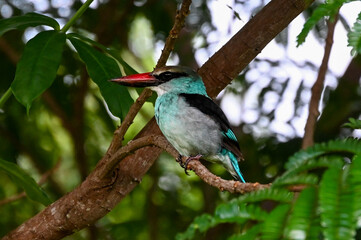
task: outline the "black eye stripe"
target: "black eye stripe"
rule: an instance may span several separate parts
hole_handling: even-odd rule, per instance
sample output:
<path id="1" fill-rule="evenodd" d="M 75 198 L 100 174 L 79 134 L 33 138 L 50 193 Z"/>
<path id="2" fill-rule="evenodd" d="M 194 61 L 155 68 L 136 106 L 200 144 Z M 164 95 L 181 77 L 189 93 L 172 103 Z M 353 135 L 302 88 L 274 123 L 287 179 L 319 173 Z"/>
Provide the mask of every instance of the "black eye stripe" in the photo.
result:
<path id="1" fill-rule="evenodd" d="M 158 75 L 154 75 L 154 77 L 155 77 L 159 80 L 163 82 L 166 82 L 172 79 L 177 78 L 184 76 L 188 76 L 188 74 L 180 72 L 173 72 L 168 71 L 164 72 Z"/>

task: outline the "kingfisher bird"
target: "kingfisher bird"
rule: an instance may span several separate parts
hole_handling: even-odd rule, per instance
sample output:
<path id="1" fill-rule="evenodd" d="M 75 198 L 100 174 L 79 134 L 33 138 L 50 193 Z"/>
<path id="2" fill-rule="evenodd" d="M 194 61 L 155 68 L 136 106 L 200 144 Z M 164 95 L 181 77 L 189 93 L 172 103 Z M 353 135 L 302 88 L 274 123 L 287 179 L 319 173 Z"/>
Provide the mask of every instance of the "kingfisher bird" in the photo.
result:
<path id="1" fill-rule="evenodd" d="M 126 86 L 139 87 L 147 87 L 156 92 L 158 96 L 155 103 L 155 115 L 156 121 L 162 133 L 170 143 L 180 154 L 177 160 L 181 163 L 181 157 L 186 155 L 187 159 L 183 165 L 186 173 L 189 161 L 196 159 L 202 158 L 211 162 L 222 164 L 227 171 L 238 181 L 245 182 L 239 167 L 239 163 L 243 158 L 237 139 L 230 126 L 229 122 L 221 109 L 207 94 L 205 86 L 201 78 L 195 71 L 190 68 L 182 66 L 165 66 L 150 72 L 121 77 L 110 81 Z"/>

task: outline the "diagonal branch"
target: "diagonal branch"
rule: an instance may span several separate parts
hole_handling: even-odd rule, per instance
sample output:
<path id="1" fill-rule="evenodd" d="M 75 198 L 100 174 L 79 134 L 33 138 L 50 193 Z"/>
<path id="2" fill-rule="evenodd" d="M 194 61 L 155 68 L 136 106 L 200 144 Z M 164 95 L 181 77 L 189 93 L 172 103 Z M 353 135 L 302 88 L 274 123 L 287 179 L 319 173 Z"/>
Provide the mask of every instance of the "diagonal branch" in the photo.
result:
<path id="1" fill-rule="evenodd" d="M 309 113 L 305 127 L 305 133 L 303 139 L 302 145 L 302 149 L 306 149 L 314 144 L 314 135 L 317 119 L 319 117 L 320 113 L 318 109 L 321 96 L 324 86 L 324 82 L 328 67 L 328 63 L 333 43 L 333 39 L 334 31 L 338 18 L 338 12 L 333 20 L 329 19 L 327 24 L 328 26 L 328 31 L 326 39 L 324 56 L 323 57 L 316 81 L 312 88 L 312 93 L 311 100 L 309 106 Z"/>
<path id="2" fill-rule="evenodd" d="M 145 102 L 152 94 L 152 90 L 145 88 L 130 109 L 124 120 L 119 128 L 114 132 L 114 136 L 109 148 L 106 154 L 111 154 L 115 152 L 121 145 L 121 144 L 126 132 L 132 123 L 137 113 L 138 113 Z M 181 8 L 177 13 L 175 18 L 175 22 L 166 40 L 166 42 L 161 55 L 157 63 L 156 68 L 161 67 L 165 65 L 168 58 L 169 58 L 170 54 L 174 47 L 175 42 L 177 39 L 182 28 L 183 28 L 186 16 L 189 14 L 189 8 L 192 0 L 183 0 Z"/>

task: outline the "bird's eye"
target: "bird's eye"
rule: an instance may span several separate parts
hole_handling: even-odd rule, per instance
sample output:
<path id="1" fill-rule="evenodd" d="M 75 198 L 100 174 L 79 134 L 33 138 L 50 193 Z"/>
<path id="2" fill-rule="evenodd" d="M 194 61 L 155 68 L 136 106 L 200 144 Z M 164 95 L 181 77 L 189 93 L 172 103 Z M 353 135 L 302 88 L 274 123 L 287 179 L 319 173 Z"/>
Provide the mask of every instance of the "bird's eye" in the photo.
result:
<path id="1" fill-rule="evenodd" d="M 183 76 L 184 76 L 188 75 L 186 73 L 174 72 L 167 71 L 165 72 L 164 72 L 158 75 L 157 78 L 162 81 L 165 82 L 169 81 L 169 80 Z"/>

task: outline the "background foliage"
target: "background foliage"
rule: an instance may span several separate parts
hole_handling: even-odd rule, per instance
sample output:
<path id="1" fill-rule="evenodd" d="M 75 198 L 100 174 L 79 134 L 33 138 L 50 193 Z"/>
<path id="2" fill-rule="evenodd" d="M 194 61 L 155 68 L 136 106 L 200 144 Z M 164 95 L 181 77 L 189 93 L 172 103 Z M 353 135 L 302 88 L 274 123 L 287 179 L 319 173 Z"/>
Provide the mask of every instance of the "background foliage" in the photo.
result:
<path id="1" fill-rule="evenodd" d="M 1 75 L 0 94 L 9 98 L 2 97 L 0 119 L 0 188 L 1 236 L 38 212 L 49 200 L 54 201 L 80 183 L 106 151 L 115 128 L 124 117 L 138 92 L 110 84 L 107 80 L 124 74 L 151 70 L 173 22 L 177 1 L 96 1 L 78 19 L 68 20 L 88 7 L 77 1 L 39 1 L 0 1 L 0 13 L 4 19 L 0 23 L 0 71 Z M 302 81 L 296 88 L 291 74 L 281 77 L 277 73 L 290 62 L 297 68 L 317 72 L 318 66 L 311 62 L 295 63 L 286 58 L 281 60 L 259 58 L 254 60 L 224 92 L 218 100 L 224 106 L 223 99 L 232 96 L 245 101 L 256 88 L 256 100 L 252 109 L 255 117 L 233 126 L 247 161 L 241 165 L 246 179 L 251 182 L 274 183 L 271 189 L 239 197 L 212 188 L 194 176 L 187 177 L 177 163 L 166 154 L 162 155 L 136 189 L 105 217 L 89 228 L 73 235 L 68 239 L 172 239 L 177 235 L 177 239 L 226 239 L 255 239 L 257 235 L 265 239 L 296 238 L 307 232 L 307 239 L 315 239 L 321 235 L 330 239 L 352 239 L 356 233 L 360 207 L 356 200 L 360 198 L 360 143 L 356 140 L 336 140 L 296 153 L 300 149 L 301 137 L 294 124 L 307 104 L 310 87 Z M 354 118 L 343 128 L 349 117 L 359 118 L 361 110 L 359 102 L 360 56 L 360 14 L 353 26 L 341 21 L 349 32 L 348 37 L 354 58 L 341 78 L 329 72 L 331 78 L 337 79 L 337 88 L 331 89 L 326 87 L 323 112 L 316 130 L 316 139 L 325 142 L 358 134 L 353 129 L 360 125 Z M 198 67 L 194 55 L 200 50 L 211 53 L 214 43 L 209 36 L 217 32 L 209 1 L 194 1 L 185 28 L 177 43 L 170 63 Z M 345 1 L 329 1 L 313 6 L 303 14 L 309 19 L 298 39 L 298 45 L 310 34 L 324 42 L 325 17 L 333 17 Z M 126 136 L 125 142 L 130 141 L 154 113 L 151 101 L 144 106 Z M 291 115 L 286 121 L 287 133 L 268 126 L 278 121 L 277 115 L 290 93 L 293 97 Z M 235 12 L 231 25 L 240 20 L 239 12 L 248 11 L 254 14 L 265 4 L 262 0 L 253 5 L 236 0 L 230 8 Z M 297 39 L 288 39 L 287 33 L 276 37 L 276 44 L 284 49 Z M 301 193 L 291 193 L 286 189 L 296 183 L 307 186 Z M 225 178 L 230 178 L 219 166 L 207 165 L 214 173 Z M 28 197 L 13 201 L 24 188 Z M 29 176 L 44 184 L 39 189 Z M 11 97 L 7 90 L 10 86 L 15 97 Z M 261 72 L 261 77 L 253 77 L 255 72 Z M 353 163 L 345 165 L 345 159 Z M 275 104 L 266 106 L 271 101 Z"/>

